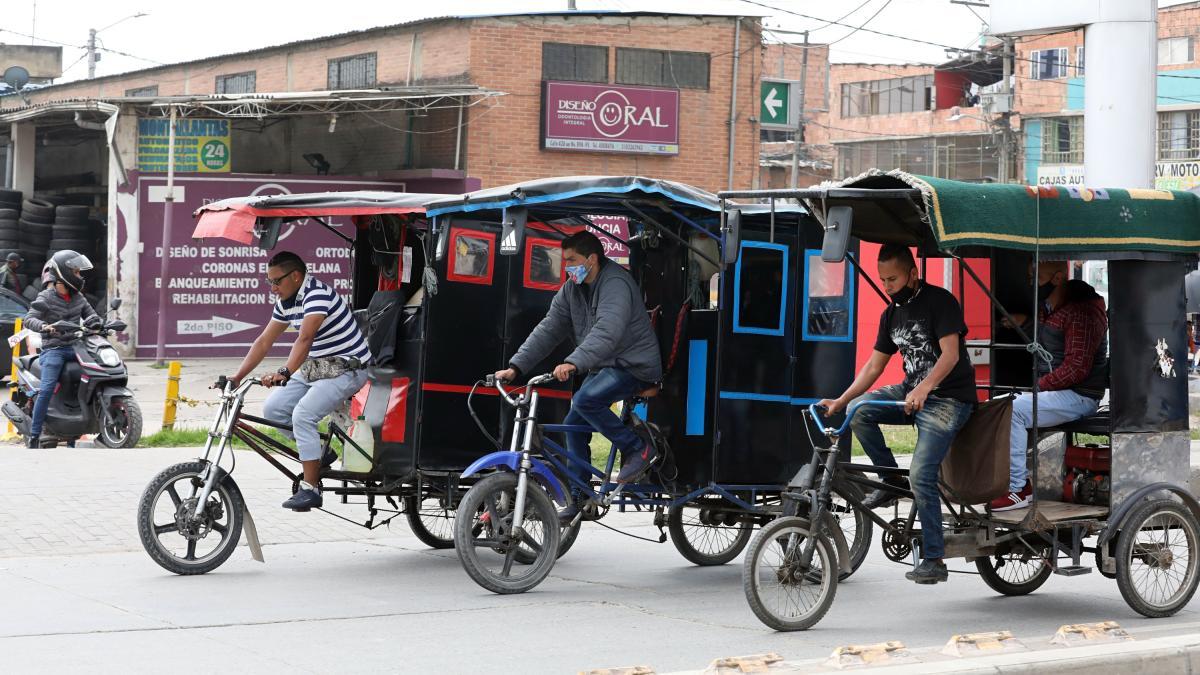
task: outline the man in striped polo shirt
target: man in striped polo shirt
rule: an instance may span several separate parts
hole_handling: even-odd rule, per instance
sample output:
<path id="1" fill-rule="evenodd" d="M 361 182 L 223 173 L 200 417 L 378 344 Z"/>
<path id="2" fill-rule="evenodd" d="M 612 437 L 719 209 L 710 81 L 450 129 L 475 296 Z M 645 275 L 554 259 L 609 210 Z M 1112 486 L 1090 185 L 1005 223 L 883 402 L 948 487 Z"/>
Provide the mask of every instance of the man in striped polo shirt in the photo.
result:
<path id="1" fill-rule="evenodd" d="M 318 423 L 360 390 L 367 380 L 367 366 L 371 358 L 365 338 L 355 323 L 349 306 L 331 287 L 307 273 L 306 265 L 297 254 L 285 251 L 275 255 L 268 263 L 268 282 L 277 298 L 271 320 L 254 343 L 232 380 L 235 387 L 260 363 L 282 333 L 290 326 L 299 332 L 285 365 L 276 372 L 262 377 L 262 383 L 269 387 L 281 386 L 264 402 L 264 417 L 278 423 L 291 425 L 305 476 L 297 492 L 282 505 L 298 512 L 322 506 L 319 484 L 320 469 L 334 460 L 333 454 L 322 457 Z"/>

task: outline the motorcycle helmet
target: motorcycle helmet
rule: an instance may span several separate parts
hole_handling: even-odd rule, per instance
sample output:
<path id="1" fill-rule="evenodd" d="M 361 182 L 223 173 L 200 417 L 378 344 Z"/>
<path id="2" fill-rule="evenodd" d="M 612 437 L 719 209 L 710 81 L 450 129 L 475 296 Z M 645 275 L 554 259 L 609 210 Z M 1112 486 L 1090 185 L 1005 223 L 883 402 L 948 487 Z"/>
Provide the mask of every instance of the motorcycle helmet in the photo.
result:
<path id="1" fill-rule="evenodd" d="M 46 270 L 49 274 L 51 282 L 62 282 L 75 292 L 82 292 L 85 280 L 82 273 L 94 268 L 87 256 L 71 250 L 61 250 L 54 254 L 46 264 Z"/>

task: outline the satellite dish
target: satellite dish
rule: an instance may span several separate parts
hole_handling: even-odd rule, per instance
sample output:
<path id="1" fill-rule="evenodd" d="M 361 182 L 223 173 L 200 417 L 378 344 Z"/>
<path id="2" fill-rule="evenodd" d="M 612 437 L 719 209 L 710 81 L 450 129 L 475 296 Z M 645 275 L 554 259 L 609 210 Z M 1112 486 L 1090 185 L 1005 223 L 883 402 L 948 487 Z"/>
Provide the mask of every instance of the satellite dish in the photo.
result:
<path id="1" fill-rule="evenodd" d="M 3 82 L 16 91 L 20 91 L 29 82 L 30 78 L 28 70 L 20 66 L 10 66 L 3 72 Z"/>

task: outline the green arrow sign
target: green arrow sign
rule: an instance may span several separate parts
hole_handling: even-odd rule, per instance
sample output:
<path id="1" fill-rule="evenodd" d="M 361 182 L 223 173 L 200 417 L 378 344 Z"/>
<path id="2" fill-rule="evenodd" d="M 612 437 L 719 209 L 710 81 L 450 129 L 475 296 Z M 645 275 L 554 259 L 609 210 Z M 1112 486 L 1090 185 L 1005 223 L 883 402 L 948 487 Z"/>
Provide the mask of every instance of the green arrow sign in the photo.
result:
<path id="1" fill-rule="evenodd" d="M 791 93 L 792 83 L 787 81 L 780 81 L 762 80 L 760 90 L 760 111 L 759 118 L 762 125 L 768 127 L 792 128 L 795 124 L 792 118 Z"/>

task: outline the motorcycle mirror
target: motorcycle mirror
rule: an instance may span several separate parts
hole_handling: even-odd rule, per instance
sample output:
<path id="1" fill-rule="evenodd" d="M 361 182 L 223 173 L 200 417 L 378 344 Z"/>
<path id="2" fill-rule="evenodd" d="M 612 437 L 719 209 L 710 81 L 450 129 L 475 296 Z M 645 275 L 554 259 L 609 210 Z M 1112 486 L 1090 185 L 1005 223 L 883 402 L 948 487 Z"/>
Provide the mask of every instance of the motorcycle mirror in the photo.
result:
<path id="1" fill-rule="evenodd" d="M 116 297 L 110 300 L 109 306 L 111 310 L 117 310 L 122 304 L 122 298 Z"/>
<path id="2" fill-rule="evenodd" d="M 257 219 L 253 232 L 259 236 L 258 247 L 263 250 L 268 251 L 274 248 L 278 241 L 283 222 L 283 217 L 266 217 Z"/>
<path id="3" fill-rule="evenodd" d="M 127 328 L 127 324 L 123 321 L 112 321 L 114 322 L 109 323 L 107 327 L 112 330 L 118 332 L 124 332 Z"/>

